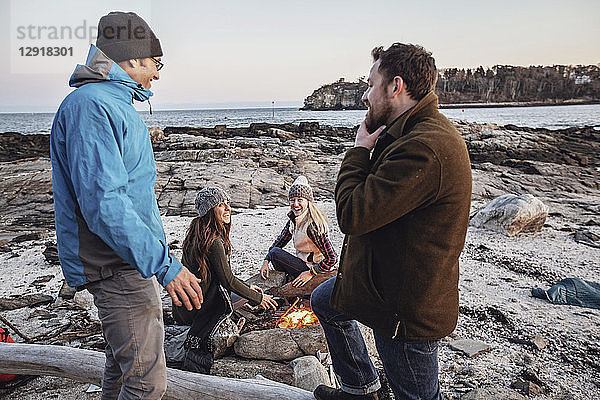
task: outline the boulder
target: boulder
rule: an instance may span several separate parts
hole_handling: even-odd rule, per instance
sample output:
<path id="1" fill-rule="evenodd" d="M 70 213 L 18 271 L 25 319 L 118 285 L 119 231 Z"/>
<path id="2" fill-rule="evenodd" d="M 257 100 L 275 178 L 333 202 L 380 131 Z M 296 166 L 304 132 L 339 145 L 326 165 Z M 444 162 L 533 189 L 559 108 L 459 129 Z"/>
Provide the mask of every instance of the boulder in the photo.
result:
<path id="1" fill-rule="evenodd" d="M 549 208 L 537 198 L 532 195 L 528 194 L 518 196 L 511 194 L 506 194 L 496 198 L 481 209 L 471 218 L 470 225 L 475 227 L 504 233 L 511 236 L 521 233 L 540 231 L 545 223 Z"/>
<path id="2" fill-rule="evenodd" d="M 241 335 L 234 345 L 234 351 L 238 356 L 251 359 L 260 359 L 276 361 L 288 361 L 306 355 L 314 355 L 317 351 L 326 352 L 327 350 L 326 340 L 321 325 L 315 325 L 302 328 L 292 329 L 278 328 L 249 332 Z"/>
<path id="3" fill-rule="evenodd" d="M 290 365 L 293 369 L 294 375 L 294 379 L 293 386 L 295 386 L 312 392 L 319 385 L 324 384 L 322 385 L 332 386 L 330 381 L 328 372 L 315 356 L 304 356 L 296 359 L 291 362 Z"/>
<path id="4" fill-rule="evenodd" d="M 478 388 L 471 391 L 462 396 L 460 400 L 493 400 L 497 399 L 510 400 L 526 400 L 526 397 L 513 390 L 505 388 L 495 387 L 486 387 L 484 388 Z"/>
<path id="5" fill-rule="evenodd" d="M 261 277 L 260 273 L 254 275 L 245 281 L 246 284 L 251 285 L 255 285 L 266 291 L 272 288 L 280 287 L 285 284 L 286 277 L 286 273 L 281 271 L 271 270 L 269 272 L 269 276 L 266 280 Z"/>
<path id="6" fill-rule="evenodd" d="M 289 298 L 301 296 L 310 296 L 314 289 L 322 283 L 327 280 L 331 278 L 337 274 L 337 268 L 335 270 L 316 275 L 305 284 L 300 287 L 296 287 L 292 285 L 292 281 L 280 287 L 273 287 L 267 292 L 274 296 L 280 297 L 284 297 Z"/>
<path id="7" fill-rule="evenodd" d="M 260 375 L 268 379 L 290 385 L 294 385 L 294 371 L 292 367 L 284 363 L 265 360 L 246 360 L 234 357 L 226 357 L 215 360 L 210 372 L 213 375 L 224 377 L 243 379 L 250 379 Z"/>
<path id="8" fill-rule="evenodd" d="M 296 135 L 290 132 L 288 132 L 284 130 L 275 128 L 269 128 L 268 132 L 271 135 L 278 138 L 283 142 L 287 141 L 288 140 L 292 140 L 296 139 Z"/>

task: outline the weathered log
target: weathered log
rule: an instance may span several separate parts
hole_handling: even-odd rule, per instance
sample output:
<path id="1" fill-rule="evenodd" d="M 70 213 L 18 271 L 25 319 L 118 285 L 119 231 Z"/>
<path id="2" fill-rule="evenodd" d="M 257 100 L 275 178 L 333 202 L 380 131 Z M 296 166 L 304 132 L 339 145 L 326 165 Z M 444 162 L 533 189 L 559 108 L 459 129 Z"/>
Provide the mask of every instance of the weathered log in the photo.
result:
<path id="1" fill-rule="evenodd" d="M 291 282 L 288 283 L 280 287 L 272 287 L 265 292 L 274 296 L 281 297 L 289 298 L 299 296 L 310 296 L 314 289 L 318 286 L 325 281 L 329 279 L 337 274 L 337 269 L 326 273 L 319 274 L 310 279 L 307 283 L 300 287 L 294 287 Z"/>
<path id="2" fill-rule="evenodd" d="M 13 373 L 64 377 L 93 384 L 100 385 L 105 363 L 104 353 L 60 346 L 0 343 L 0 373 Z M 188 398 L 193 399 L 237 400 L 270 399 L 276 400 L 287 399 L 307 400 L 314 398 L 311 392 L 263 378 L 259 376 L 253 379 L 238 379 L 197 374 L 168 368 L 167 373 L 168 388 L 163 400 Z"/>

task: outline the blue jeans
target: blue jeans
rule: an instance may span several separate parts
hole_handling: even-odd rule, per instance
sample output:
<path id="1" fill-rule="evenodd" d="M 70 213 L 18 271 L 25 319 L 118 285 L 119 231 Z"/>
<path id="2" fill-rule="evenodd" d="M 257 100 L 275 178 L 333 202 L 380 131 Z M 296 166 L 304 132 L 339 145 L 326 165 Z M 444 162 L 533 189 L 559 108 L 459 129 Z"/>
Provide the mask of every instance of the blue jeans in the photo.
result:
<path id="1" fill-rule="evenodd" d="M 346 392 L 357 395 L 371 393 L 377 391 L 381 386 L 378 375 L 371 361 L 363 338 L 356 321 L 349 318 L 331 307 L 329 302 L 335 281 L 335 277 L 324 282 L 313 291 L 311 297 L 311 306 L 324 330 L 334 368 L 342 389 Z"/>
<path id="2" fill-rule="evenodd" d="M 322 284 L 313 291 L 311 298 L 311 305 L 325 332 L 334 368 L 339 379 L 341 388 L 350 394 L 362 394 L 374 392 L 380 387 L 378 376 L 369 358 L 364 340 L 356 322 L 332 308 L 329 303 L 335 280 L 334 276 Z M 396 399 L 425 400 L 441 400 L 440 387 L 438 377 L 438 341 L 405 341 L 388 337 L 374 332 L 375 343 L 389 383 Z"/>
<path id="3" fill-rule="evenodd" d="M 282 271 L 288 273 L 294 280 L 301 272 L 308 271 L 308 267 L 306 263 L 301 259 L 293 255 L 282 249 L 277 247 L 273 247 L 268 253 L 266 257 L 272 264 L 274 269 L 278 271 Z"/>

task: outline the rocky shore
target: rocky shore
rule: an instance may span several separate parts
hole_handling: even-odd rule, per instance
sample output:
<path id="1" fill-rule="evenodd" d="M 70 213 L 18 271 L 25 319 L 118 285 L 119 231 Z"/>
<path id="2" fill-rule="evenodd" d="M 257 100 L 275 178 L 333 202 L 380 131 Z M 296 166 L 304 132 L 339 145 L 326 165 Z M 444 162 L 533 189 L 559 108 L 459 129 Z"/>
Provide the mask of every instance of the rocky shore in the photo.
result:
<path id="1" fill-rule="evenodd" d="M 498 196 L 508 193 L 533 195 L 549 207 L 549 214 L 541 232 L 512 236 L 471 227 L 461 261 L 461 305 L 459 323 L 454 333 L 442 341 L 440 356 L 442 391 L 449 398 L 483 398 L 592 399 L 600 392 L 600 310 L 552 305 L 529 295 L 531 287 L 547 287 L 564 277 L 576 277 L 598 282 L 600 249 L 574 241 L 576 232 L 589 232 L 593 240 L 600 232 L 600 132 L 590 127 L 553 130 L 455 122 L 469 148 L 473 171 L 473 213 Z M 240 129 L 217 126 L 210 128 L 169 127 L 151 130 L 158 173 L 156 191 L 169 243 L 177 250 L 193 213 L 193 199 L 199 188 L 214 183 L 229 191 L 235 211 L 232 235 L 234 272 L 246 279 L 254 274 L 271 241 L 278 235 L 286 210 L 286 192 L 296 175 L 304 173 L 313 184 L 315 195 L 330 219 L 332 243 L 339 249 L 343 237 L 335 222 L 333 191 L 338 168 L 346 149 L 352 146 L 355 129 L 320 126 L 316 122 L 296 125 L 255 124 Z M 58 298 L 63 278 L 50 249 L 54 241 L 50 162 L 46 135 L 0 134 L 0 210 L 0 299 L 35 294 L 27 307 L 6 308 L 6 302 L 0 302 L 0 316 L 14 325 L 23 335 L 38 342 L 99 349 L 103 344 L 89 299 L 78 295 L 73 301 Z M 99 398 L 98 393 L 82 394 L 89 385 L 58 378 L 38 378 L 4 398 L 43 399 L 57 396 L 64 399 Z M 25 339 L 11 332 L 17 342 Z"/>

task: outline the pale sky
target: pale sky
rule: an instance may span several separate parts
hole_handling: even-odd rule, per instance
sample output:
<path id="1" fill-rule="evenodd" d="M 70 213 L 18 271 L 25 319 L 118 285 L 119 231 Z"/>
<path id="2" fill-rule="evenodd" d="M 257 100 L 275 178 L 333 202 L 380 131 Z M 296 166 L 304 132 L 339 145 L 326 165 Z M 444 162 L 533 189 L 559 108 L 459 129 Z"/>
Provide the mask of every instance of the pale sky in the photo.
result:
<path id="1" fill-rule="evenodd" d="M 438 68 L 501 65 L 600 64 L 600 0 L 551 1 L 533 0 L 507 0 L 500 2 L 432 0 L 424 3 L 380 0 L 362 1 L 187 1 L 165 1 L 142 0 L 129 1 L 21 0 L 0 0 L 0 50 L 5 56 L 0 59 L 0 112 L 23 111 L 55 111 L 65 95 L 69 93 L 67 82 L 77 63 L 84 63 L 90 38 L 45 40 L 18 37 L 18 27 L 62 27 L 96 26 L 100 16 L 112 10 L 135 11 L 147 21 L 161 42 L 164 53 L 161 79 L 153 84 L 153 108 L 215 108 L 269 105 L 272 99 L 279 105 L 298 105 L 318 87 L 344 77 L 349 81 L 367 75 L 371 64 L 370 51 L 375 46 L 400 42 L 420 44 L 433 53 Z M 20 47 L 46 46 L 73 47 L 73 55 L 54 57 L 26 57 L 20 55 Z"/>

